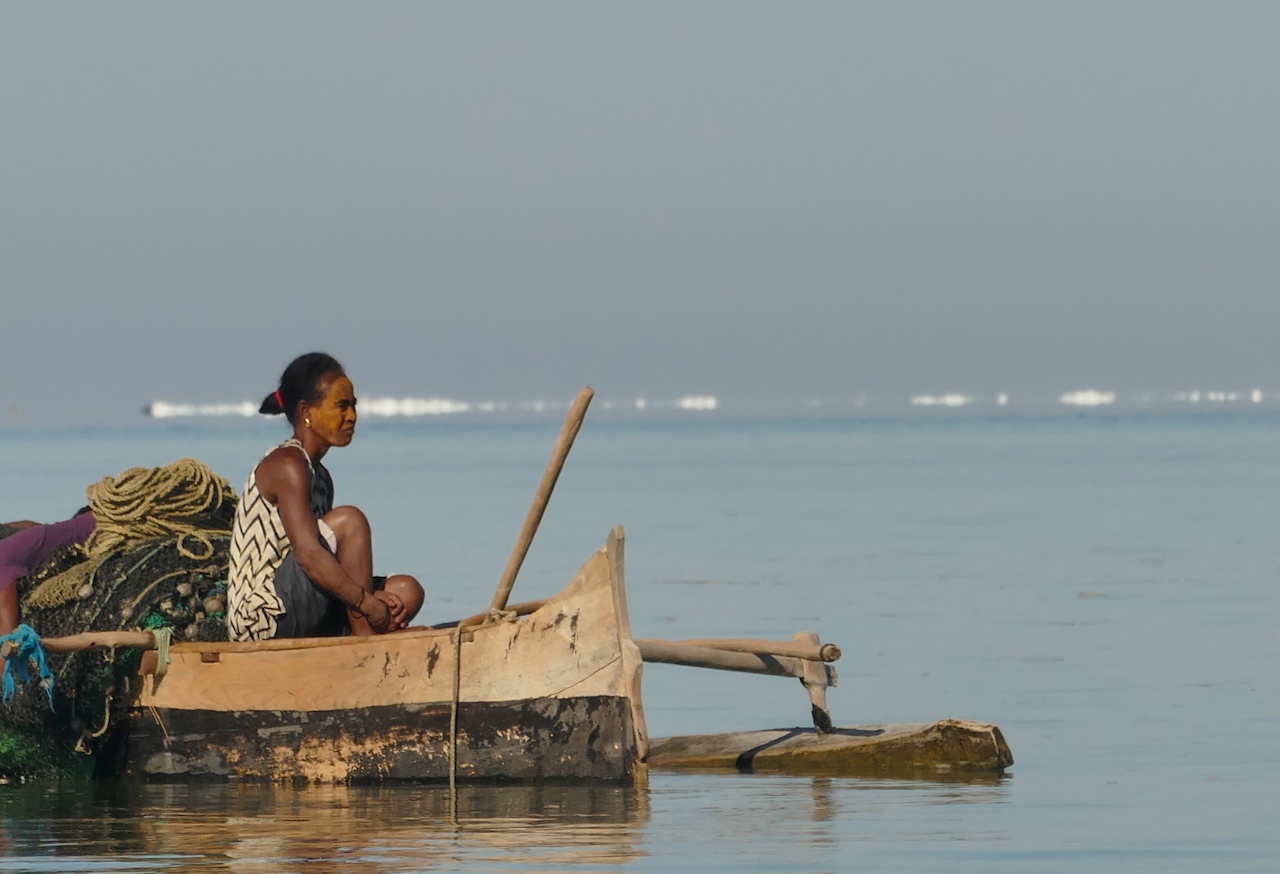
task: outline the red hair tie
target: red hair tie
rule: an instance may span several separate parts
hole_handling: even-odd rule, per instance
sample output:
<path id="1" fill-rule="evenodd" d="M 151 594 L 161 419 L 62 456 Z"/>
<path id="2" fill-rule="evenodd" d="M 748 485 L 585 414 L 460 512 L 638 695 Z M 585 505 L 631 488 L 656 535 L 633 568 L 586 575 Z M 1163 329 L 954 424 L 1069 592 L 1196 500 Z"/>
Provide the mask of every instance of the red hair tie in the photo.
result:
<path id="1" fill-rule="evenodd" d="M 282 411 L 286 408 L 285 407 L 282 395 L 280 389 L 277 389 L 274 393 L 275 398 L 277 401 Z"/>

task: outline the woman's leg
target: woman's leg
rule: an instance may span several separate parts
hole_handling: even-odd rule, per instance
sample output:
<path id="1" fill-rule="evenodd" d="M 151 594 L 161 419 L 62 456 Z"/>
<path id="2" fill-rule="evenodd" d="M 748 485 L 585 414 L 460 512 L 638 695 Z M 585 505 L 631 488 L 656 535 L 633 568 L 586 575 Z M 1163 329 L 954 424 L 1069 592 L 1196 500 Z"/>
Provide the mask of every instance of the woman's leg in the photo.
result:
<path id="1" fill-rule="evenodd" d="M 367 517 L 355 506 L 340 506 L 322 517 L 333 531 L 338 543 L 336 557 L 350 578 L 371 593 L 375 590 L 372 572 L 372 536 Z M 393 575 L 388 578 L 382 590 L 400 600 L 399 609 L 393 609 L 393 615 L 397 621 L 395 627 L 405 627 L 421 609 L 424 599 L 424 589 L 414 577 L 407 575 Z M 356 612 L 347 610 L 352 634 L 358 636 L 374 634 L 365 618 Z"/>
<path id="2" fill-rule="evenodd" d="M 349 577 L 368 592 L 373 593 L 371 533 L 367 517 L 355 506 L 341 506 L 334 508 L 322 518 L 333 531 L 338 543 L 336 558 Z M 356 636 L 366 636 L 374 633 L 367 620 L 357 612 L 348 609 L 347 613 L 352 634 Z"/>

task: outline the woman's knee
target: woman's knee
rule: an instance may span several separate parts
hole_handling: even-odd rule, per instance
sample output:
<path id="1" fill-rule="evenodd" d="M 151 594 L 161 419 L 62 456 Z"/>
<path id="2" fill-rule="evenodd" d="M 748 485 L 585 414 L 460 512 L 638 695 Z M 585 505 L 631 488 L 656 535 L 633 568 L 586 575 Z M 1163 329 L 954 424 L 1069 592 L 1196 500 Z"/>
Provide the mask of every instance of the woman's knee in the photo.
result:
<path id="1" fill-rule="evenodd" d="M 349 505 L 343 505 L 333 509 L 322 517 L 333 531 L 340 541 L 353 536 L 369 536 L 370 528 L 368 520 L 364 513 L 357 507 Z"/>
<path id="2" fill-rule="evenodd" d="M 425 596 L 424 589 L 417 579 L 410 575 L 399 574 L 388 576 L 384 589 L 400 598 L 406 609 L 406 617 L 409 621 L 419 612 L 424 602 Z"/>

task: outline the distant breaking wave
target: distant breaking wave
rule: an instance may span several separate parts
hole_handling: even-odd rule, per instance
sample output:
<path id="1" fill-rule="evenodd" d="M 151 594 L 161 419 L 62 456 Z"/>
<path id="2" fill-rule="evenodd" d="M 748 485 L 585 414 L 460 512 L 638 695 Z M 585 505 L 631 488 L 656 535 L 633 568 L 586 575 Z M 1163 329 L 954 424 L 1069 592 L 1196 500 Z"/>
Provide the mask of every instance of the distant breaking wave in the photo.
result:
<path id="1" fill-rule="evenodd" d="M 154 418 L 196 417 L 213 416 L 237 416 L 248 417 L 258 414 L 258 405 L 251 402 L 199 404 L 171 403 L 164 401 L 153 401 L 144 410 L 146 414 Z"/>
<path id="2" fill-rule="evenodd" d="M 779 400 L 758 403 L 743 399 L 727 406 L 716 394 L 692 394 L 666 399 L 640 396 L 596 399 L 596 409 L 627 415 L 660 415 L 707 414 L 731 408 L 734 415 L 787 415 L 791 412 L 808 411 L 828 415 L 909 407 L 938 411 L 930 415 L 944 415 L 947 410 L 963 410 L 970 414 L 987 410 L 1005 413 L 1047 411 L 1055 409 L 1172 409 L 1186 406 L 1246 408 L 1280 401 L 1280 391 L 1255 387 L 1243 389 L 1188 389 L 1160 392 L 1119 392 L 1113 389 L 1081 388 L 1063 392 L 1014 394 L 1004 391 L 985 393 L 959 391 L 875 397 L 862 392 L 841 397 L 799 396 L 793 401 Z M 569 400 L 473 401 L 436 397 L 373 397 L 360 400 L 360 414 L 377 418 L 408 418 L 499 415 L 536 416 L 568 409 Z M 191 403 L 154 400 L 143 411 L 155 419 L 203 417 L 254 417 L 259 405 L 248 401 L 225 403 Z"/>
<path id="3" fill-rule="evenodd" d="M 911 396 L 910 402 L 914 406 L 931 406 L 960 407 L 969 405 L 975 401 L 974 397 L 958 393 L 951 393 L 942 395 L 931 395 L 923 394 Z"/>
<path id="4" fill-rule="evenodd" d="M 481 413 L 511 412 L 536 413 L 567 409 L 568 403 L 542 400 L 518 402 L 470 402 L 444 398 L 377 397 L 360 400 L 358 408 L 361 415 L 383 417 L 409 417 L 444 416 L 476 412 Z M 202 417 L 251 417 L 257 415 L 259 405 L 253 402 L 192 404 L 154 400 L 144 408 L 145 414 L 156 419 Z M 715 395 L 689 395 L 672 400 L 651 400 L 641 397 L 625 401 L 602 401 L 601 405 L 606 409 L 662 410 L 667 409 L 695 412 L 715 411 L 721 404 Z"/>
<path id="5" fill-rule="evenodd" d="M 1068 392 L 1063 394 L 1059 398 L 1060 403 L 1067 405 L 1092 407 L 1113 404 L 1116 399 L 1116 393 L 1111 391 L 1100 391 L 1091 389 Z"/>

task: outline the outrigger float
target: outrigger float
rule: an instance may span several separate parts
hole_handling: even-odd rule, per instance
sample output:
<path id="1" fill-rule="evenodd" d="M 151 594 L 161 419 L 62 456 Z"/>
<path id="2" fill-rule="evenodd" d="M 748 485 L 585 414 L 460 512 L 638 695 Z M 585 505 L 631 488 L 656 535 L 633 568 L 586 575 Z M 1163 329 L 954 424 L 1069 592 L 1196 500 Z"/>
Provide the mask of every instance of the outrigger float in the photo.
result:
<path id="1" fill-rule="evenodd" d="M 1014 761 L 996 726 L 952 720 L 917 726 L 832 726 L 825 691 L 836 684 L 839 649 L 806 632 L 787 642 L 731 639 L 676 642 L 632 639 L 626 598 L 623 530 L 617 526 L 567 586 L 552 599 L 508 606 L 506 600 L 591 396 L 585 388 L 570 416 L 490 610 L 459 622 L 378 636 L 168 644 L 149 631 L 102 631 L 42 640 L 48 653 L 111 647 L 144 649 L 137 692 L 108 772 L 162 779 L 236 779 L 338 783 L 361 781 L 605 781 L 643 784 L 650 767 L 770 770 L 810 773 L 922 776 L 952 772 L 999 773 Z M 653 740 L 648 737 L 641 696 L 643 662 L 659 662 L 798 678 L 808 692 L 814 727 Z"/>

